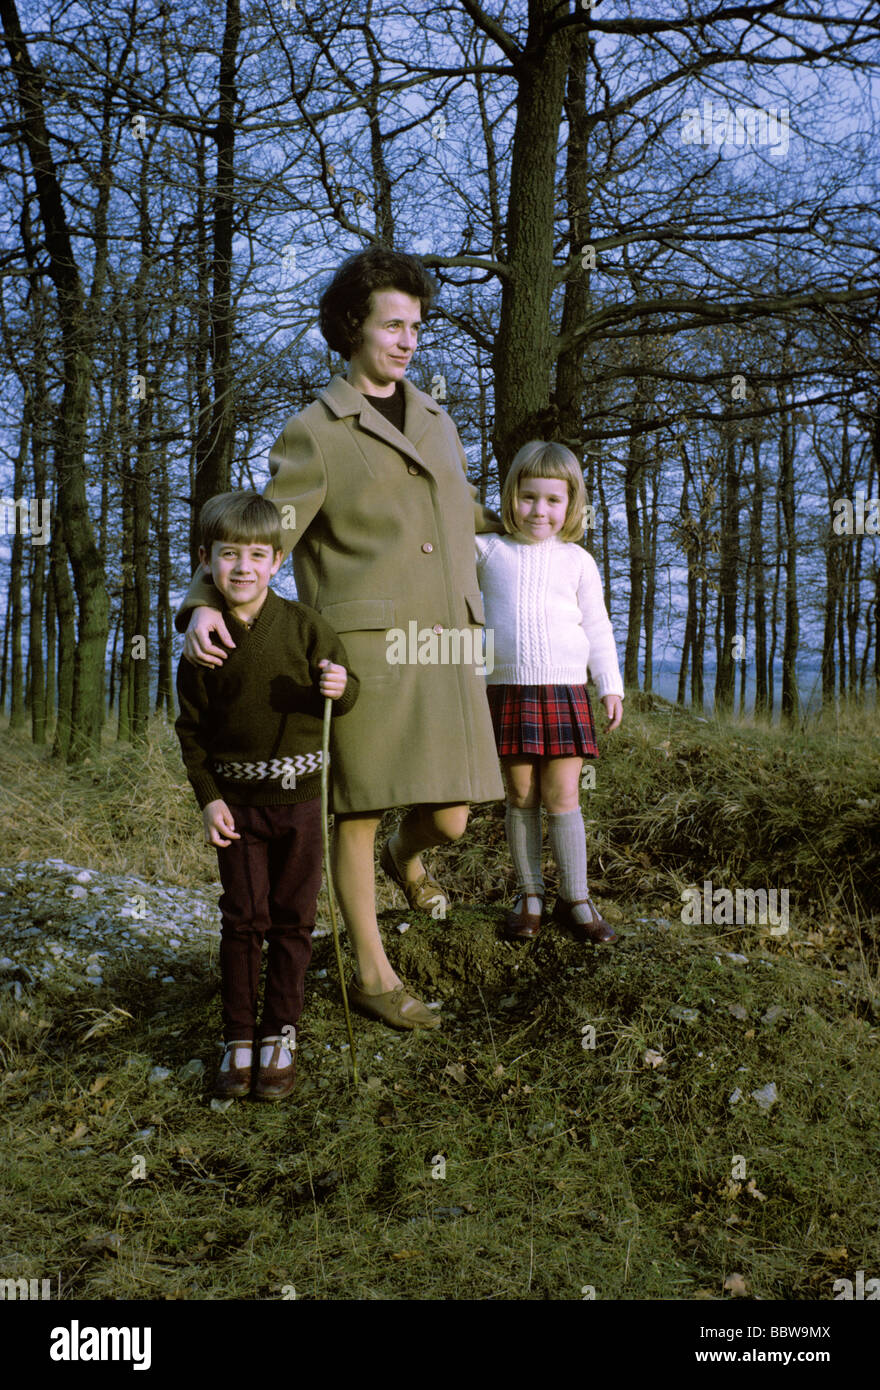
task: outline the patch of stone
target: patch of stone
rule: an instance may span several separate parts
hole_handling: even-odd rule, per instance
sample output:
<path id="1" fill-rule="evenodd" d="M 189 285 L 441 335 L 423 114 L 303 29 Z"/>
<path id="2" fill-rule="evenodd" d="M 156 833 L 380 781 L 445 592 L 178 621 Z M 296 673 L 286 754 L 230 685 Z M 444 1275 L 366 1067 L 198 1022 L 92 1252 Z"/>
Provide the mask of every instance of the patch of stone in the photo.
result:
<path id="1" fill-rule="evenodd" d="M 217 902 L 219 887 L 193 888 L 148 882 L 135 875 L 112 874 L 68 864 L 59 858 L 0 867 L 0 991 L 21 999 L 23 991 L 48 980 L 71 992 L 82 987 L 100 988 L 107 970 L 134 957 L 147 966 L 147 974 L 169 986 L 176 980 L 170 969 L 203 962 L 212 942 L 220 938 L 220 923 Z"/>

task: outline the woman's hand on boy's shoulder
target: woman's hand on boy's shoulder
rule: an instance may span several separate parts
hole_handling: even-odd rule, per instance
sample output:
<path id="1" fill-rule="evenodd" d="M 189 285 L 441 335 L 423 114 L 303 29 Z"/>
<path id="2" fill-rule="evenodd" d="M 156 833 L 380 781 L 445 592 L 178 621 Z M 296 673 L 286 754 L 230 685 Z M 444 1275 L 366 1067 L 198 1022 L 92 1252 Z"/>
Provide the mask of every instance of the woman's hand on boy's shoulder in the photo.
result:
<path id="1" fill-rule="evenodd" d="M 325 658 L 318 662 L 318 667 L 323 671 L 319 683 L 319 688 L 322 695 L 334 699 L 340 698 L 344 692 L 347 681 L 347 672 L 345 667 L 333 663 Z"/>

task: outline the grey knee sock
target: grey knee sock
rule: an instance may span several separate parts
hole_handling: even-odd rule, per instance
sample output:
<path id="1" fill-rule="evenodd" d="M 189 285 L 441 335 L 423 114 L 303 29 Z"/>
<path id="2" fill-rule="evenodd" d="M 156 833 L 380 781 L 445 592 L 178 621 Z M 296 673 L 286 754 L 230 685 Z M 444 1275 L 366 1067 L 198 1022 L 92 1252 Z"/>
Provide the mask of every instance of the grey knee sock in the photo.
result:
<path id="1" fill-rule="evenodd" d="M 587 855 L 584 819 L 580 809 L 566 813 L 558 814 L 548 813 L 548 832 L 551 849 L 559 872 L 559 895 L 568 903 L 588 898 Z"/>
<path id="2" fill-rule="evenodd" d="M 505 831 L 517 879 L 517 895 L 534 895 L 543 896 L 544 890 L 541 867 L 542 832 L 540 807 L 521 809 L 505 804 Z"/>

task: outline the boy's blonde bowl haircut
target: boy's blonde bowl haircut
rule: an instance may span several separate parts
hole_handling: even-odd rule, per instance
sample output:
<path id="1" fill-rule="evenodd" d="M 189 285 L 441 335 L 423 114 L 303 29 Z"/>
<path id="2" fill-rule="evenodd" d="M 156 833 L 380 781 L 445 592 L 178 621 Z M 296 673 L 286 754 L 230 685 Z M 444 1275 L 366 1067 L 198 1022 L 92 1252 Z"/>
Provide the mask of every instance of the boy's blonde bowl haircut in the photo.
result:
<path id="1" fill-rule="evenodd" d="M 282 549 L 281 536 L 281 516 L 274 502 L 255 491 L 242 490 L 215 495 L 204 504 L 199 515 L 199 541 L 210 556 L 214 541 L 233 544 L 263 544 L 272 546 L 273 554 Z"/>
<path id="2" fill-rule="evenodd" d="M 515 455 L 503 485 L 501 503 L 502 522 L 508 534 L 517 534 L 515 506 L 520 480 L 543 478 L 563 480 L 568 484 L 568 507 L 563 525 L 558 534 L 561 541 L 577 541 L 582 539 L 585 530 L 584 521 L 586 497 L 582 471 L 574 454 L 561 443 L 537 441 L 529 441 Z"/>

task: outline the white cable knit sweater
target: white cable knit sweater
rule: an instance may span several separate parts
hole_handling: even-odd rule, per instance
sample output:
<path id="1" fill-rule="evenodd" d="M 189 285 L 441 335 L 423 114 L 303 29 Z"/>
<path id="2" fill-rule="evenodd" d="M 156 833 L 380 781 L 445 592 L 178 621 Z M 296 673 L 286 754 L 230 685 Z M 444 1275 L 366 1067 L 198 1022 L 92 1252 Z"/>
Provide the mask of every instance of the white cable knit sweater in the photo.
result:
<path id="1" fill-rule="evenodd" d="M 484 600 L 487 628 L 494 631 L 494 668 L 487 681 L 492 684 L 541 685 L 573 685 L 586 683 L 588 667 L 600 695 L 624 693 L 612 629 L 604 601 L 599 570 L 592 556 L 577 544 L 561 542 L 555 535 L 535 544 L 510 535 L 484 534 L 476 535 L 477 573 Z"/>

